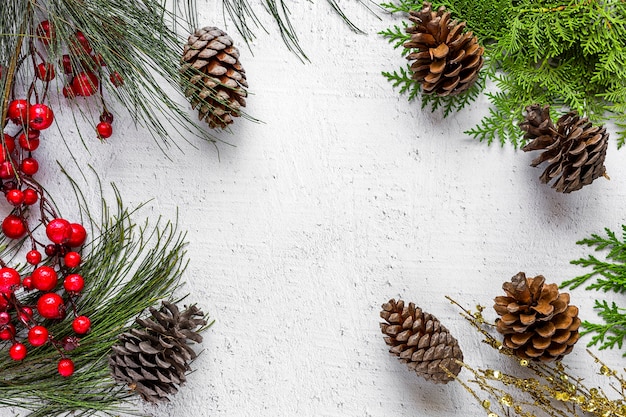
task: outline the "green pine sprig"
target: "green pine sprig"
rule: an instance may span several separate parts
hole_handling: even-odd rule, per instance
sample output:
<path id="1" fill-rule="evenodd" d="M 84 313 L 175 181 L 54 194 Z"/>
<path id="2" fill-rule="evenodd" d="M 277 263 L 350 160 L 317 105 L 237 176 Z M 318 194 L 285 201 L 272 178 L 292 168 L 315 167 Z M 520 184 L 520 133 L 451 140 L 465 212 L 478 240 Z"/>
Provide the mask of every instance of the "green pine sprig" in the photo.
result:
<path id="1" fill-rule="evenodd" d="M 223 8 L 239 33 L 248 45 L 255 39 L 258 29 L 269 34 L 269 29 L 264 25 L 259 15 L 259 9 L 270 15 L 283 42 L 289 50 L 293 52 L 303 61 L 307 62 L 308 58 L 298 36 L 297 26 L 292 22 L 290 9 L 293 5 L 282 0 L 262 0 L 255 4 L 247 0 L 222 0 Z M 364 32 L 350 19 L 337 0 L 326 0 L 327 5 L 355 34 Z M 376 15 L 368 0 L 356 0 L 360 5 Z"/>
<path id="2" fill-rule="evenodd" d="M 581 240 L 577 244 L 594 247 L 596 252 L 603 251 L 604 259 L 592 255 L 572 261 L 572 264 L 592 269 L 592 271 L 561 283 L 563 287 L 574 289 L 586 283 L 585 289 L 606 292 L 610 291 L 620 294 L 626 292 L 626 225 L 622 225 L 621 237 L 607 227 L 605 231 L 606 235 L 593 234 L 588 238 Z M 615 302 L 609 303 L 605 300 L 597 300 L 594 307 L 598 310 L 598 314 L 605 321 L 601 323 L 595 323 L 584 321 L 581 326 L 585 329 L 581 334 L 593 334 L 590 345 L 600 345 L 600 349 L 612 348 L 616 346 L 621 349 L 626 333 L 626 309 L 618 306 Z"/>
<path id="3" fill-rule="evenodd" d="M 83 262 L 77 272 L 85 277 L 86 287 L 76 306 L 79 312 L 91 318 L 92 330 L 80 339 L 79 346 L 68 354 L 76 364 L 76 370 L 70 381 L 57 374 L 56 367 L 60 353 L 50 345 L 30 349 L 27 359 L 18 362 L 10 360 L 8 355 L 0 355 L 0 405 L 26 409 L 31 417 L 46 417 L 70 414 L 84 416 L 97 414 L 116 415 L 121 412 L 136 413 L 130 403 L 134 395 L 127 387 L 117 384 L 110 375 L 107 358 L 112 345 L 117 342 L 117 336 L 133 324 L 134 319 L 163 299 L 172 299 L 174 292 L 179 286 L 187 264 L 185 256 L 185 234 L 178 231 L 176 223 L 160 220 L 138 224 L 134 219 L 141 207 L 131 210 L 124 207 L 116 189 L 116 203 L 112 208 L 103 201 L 101 221 L 92 221 L 92 234 L 96 236 L 84 249 Z M 72 335 L 70 319 L 59 322 L 51 321 L 45 324 L 58 341 L 65 335 Z M 25 303 L 35 302 L 37 293 L 24 298 Z M 5 351 L 9 346 L 6 341 L 0 345 L 0 350 Z M 71 183 L 80 199 L 81 195 L 75 183 Z M 84 215 L 90 219 L 91 214 L 85 211 Z"/>

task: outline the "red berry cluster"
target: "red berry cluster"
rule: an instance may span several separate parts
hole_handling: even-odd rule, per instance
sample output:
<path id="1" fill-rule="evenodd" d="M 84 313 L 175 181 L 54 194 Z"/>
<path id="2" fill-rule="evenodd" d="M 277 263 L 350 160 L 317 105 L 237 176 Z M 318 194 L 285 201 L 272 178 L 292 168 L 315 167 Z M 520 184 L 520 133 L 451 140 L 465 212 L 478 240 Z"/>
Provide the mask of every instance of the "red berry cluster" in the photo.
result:
<path id="1" fill-rule="evenodd" d="M 88 97 L 100 92 L 102 97 L 102 85 L 101 78 L 106 68 L 106 64 L 101 54 L 95 53 L 87 38 L 80 30 L 76 29 L 66 48 L 68 53 L 62 55 L 59 65 L 66 77 L 66 82 L 62 91 L 65 98 L 72 99 L 79 96 Z M 35 74 L 37 78 L 47 83 L 55 78 L 56 72 L 54 64 L 46 59 L 35 47 L 34 52 L 41 62 L 34 60 L 35 66 Z M 103 110 L 100 120 L 96 127 L 97 136 L 101 139 L 109 138 L 113 132 L 112 124 L 113 116 L 103 104 Z M 46 48 L 56 39 L 54 28 L 48 20 L 44 20 L 36 27 L 36 36 Z M 116 87 L 123 85 L 123 77 L 116 71 L 108 71 L 111 83 Z"/>
<path id="2" fill-rule="evenodd" d="M 54 112 L 45 104 L 50 82 L 55 79 L 56 69 L 60 66 L 67 79 L 64 90 L 68 97 L 102 95 L 102 76 L 105 65 L 101 56 L 94 53 L 88 41 L 80 31 L 76 31 L 65 47 L 68 53 L 63 55 L 58 66 L 45 59 L 47 49 L 55 39 L 54 30 L 47 20 L 32 28 L 28 41 L 28 52 L 18 62 L 14 72 L 30 60 L 34 68 L 34 77 L 25 95 L 16 97 L 14 85 L 4 119 L 0 118 L 0 123 L 3 127 L 0 150 L 0 191 L 4 193 L 11 212 L 2 220 L 1 231 L 9 239 L 20 240 L 15 246 L 28 245 L 25 255 L 27 268 L 10 267 L 0 258 L 0 341 L 6 341 L 9 346 L 9 355 L 14 361 L 27 358 L 28 350 L 46 345 L 54 347 L 59 353 L 58 371 L 64 377 L 74 373 L 74 364 L 67 353 L 78 347 L 80 336 L 89 332 L 91 324 L 90 318 L 78 312 L 76 301 L 81 294 L 85 285 L 84 279 L 78 272 L 81 262 L 80 250 L 86 239 L 86 229 L 79 223 L 73 223 L 59 216 L 42 188 L 33 178 L 39 169 L 39 162 L 32 156 L 40 143 L 41 132 L 50 127 L 54 121 Z M 98 137 L 103 139 L 111 136 L 113 117 L 101 100 L 103 108 L 97 130 Z M 50 325 L 68 318 L 72 320 L 73 333 L 68 335 L 52 335 Z M 114 85 L 121 85 L 122 79 L 115 71 L 109 74 Z M 38 224 L 45 227 L 45 238 L 39 229 Z M 56 51 L 63 45 L 54 45 Z"/>
<path id="3" fill-rule="evenodd" d="M 46 264 L 41 264 L 42 254 L 36 247 L 37 242 L 33 239 L 34 248 L 26 253 L 26 262 L 34 267 L 29 275 L 21 276 L 16 269 L 3 265 L 0 269 L 0 339 L 11 342 L 8 355 L 14 360 L 24 360 L 28 351 L 26 341 L 34 348 L 50 343 L 59 351 L 61 358 L 58 364 L 58 370 L 61 375 L 67 377 L 73 374 L 74 368 L 73 361 L 65 354 L 77 347 L 79 340 L 78 336 L 85 334 L 90 330 L 91 322 L 87 316 L 78 314 L 75 301 L 84 288 L 84 278 L 73 270 L 81 264 L 81 255 L 73 249 L 82 246 L 86 238 L 86 230 L 79 224 L 70 222 L 61 218 L 55 218 L 46 225 L 46 235 L 51 243 L 45 246 L 45 252 L 48 257 Z M 66 336 L 61 339 L 54 338 L 46 326 L 46 322 L 66 319 L 68 311 L 72 312 L 72 327 L 76 335 Z M 35 290 L 39 291 L 36 301 L 33 305 L 25 305 L 15 294 L 21 289 L 25 293 Z"/>

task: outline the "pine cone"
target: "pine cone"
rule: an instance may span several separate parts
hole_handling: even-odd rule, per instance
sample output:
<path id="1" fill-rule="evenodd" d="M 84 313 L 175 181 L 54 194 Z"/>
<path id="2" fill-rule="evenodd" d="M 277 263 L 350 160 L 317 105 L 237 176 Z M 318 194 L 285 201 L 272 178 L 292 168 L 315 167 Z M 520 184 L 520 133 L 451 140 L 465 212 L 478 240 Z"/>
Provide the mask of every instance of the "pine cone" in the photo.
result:
<path id="1" fill-rule="evenodd" d="M 193 109 L 197 108 L 199 113 L 199 119 L 207 122 L 211 128 L 224 128 L 233 122 L 233 117 L 238 117 L 241 113 L 240 109 L 246 105 L 245 101 L 247 84 L 245 72 L 239 61 L 239 50 L 233 46 L 233 40 L 220 29 L 213 27 L 206 27 L 198 30 L 188 39 L 183 51 L 181 72 L 184 80 L 185 94 L 190 101 Z"/>
<path id="2" fill-rule="evenodd" d="M 581 321 L 578 317 L 578 307 L 569 304 L 570 298 L 569 293 L 559 293 L 557 284 L 545 284 L 545 278 L 540 275 L 533 278 L 527 278 L 523 272 L 519 272 L 509 282 L 505 282 L 502 287 L 507 295 L 495 297 L 494 309 L 501 317 L 496 320 L 496 327 L 498 332 L 504 335 L 504 345 L 513 350 L 517 356 L 527 359 L 538 359 L 544 361 L 556 360 L 571 352 L 579 337 L 578 331 Z"/>
<path id="3" fill-rule="evenodd" d="M 540 178 L 543 184 L 555 180 L 552 186 L 556 191 L 566 193 L 578 190 L 584 186 L 592 183 L 598 177 L 607 176 L 604 164 L 609 136 L 604 126 L 593 126 L 587 118 L 582 118 L 575 112 L 568 113 L 559 118 L 555 127 L 549 116 L 549 106 L 540 107 L 536 104 L 528 107 L 526 117 L 519 127 L 525 132 L 524 139 L 532 141 L 522 148 L 524 151 L 545 150 L 542 154 L 531 162 L 531 166 L 535 167 L 545 162 L 549 163 Z"/>
<path id="4" fill-rule="evenodd" d="M 402 300 L 391 299 L 388 303 L 383 304 L 380 315 L 387 323 L 380 323 L 381 331 L 388 336 L 384 338 L 387 345 L 391 346 L 390 353 L 399 357 L 400 362 L 407 363 L 409 368 L 425 379 L 435 383 L 446 383 L 455 379 L 442 368 L 446 368 L 455 377 L 460 372 L 461 366 L 457 361 L 463 361 L 463 355 L 457 341 L 439 321 L 436 317 L 424 312 L 413 303 L 406 306 Z"/>
<path id="5" fill-rule="evenodd" d="M 136 319 L 137 328 L 132 328 L 119 336 L 119 342 L 112 346 L 112 352 L 109 356 L 109 363 L 114 380 L 127 384 L 146 401 L 154 403 L 169 400 L 168 395 L 178 392 L 177 386 L 182 385 L 186 380 L 185 374 L 190 370 L 189 362 L 197 357 L 193 349 L 188 345 L 188 341 L 201 342 L 203 338 L 197 333 L 197 328 L 206 324 L 202 312 L 194 305 L 181 312 L 175 304 L 163 301 L 161 309 L 150 308 L 152 318 Z"/>
<path id="6" fill-rule="evenodd" d="M 423 94 L 435 94 L 440 96 L 455 95 L 467 90 L 478 78 L 479 71 L 483 64 L 483 56 L 484 48 L 479 45 L 476 36 L 471 32 L 462 33 L 465 26 L 465 22 L 450 21 L 450 13 L 445 11 L 443 6 L 434 12 L 429 2 L 424 2 L 422 10 L 418 12 L 409 11 L 409 18 L 415 25 L 406 29 L 411 35 L 411 39 L 403 45 L 408 49 L 418 49 L 407 56 L 408 60 L 413 61 L 410 66 L 414 79 L 421 83 Z"/>

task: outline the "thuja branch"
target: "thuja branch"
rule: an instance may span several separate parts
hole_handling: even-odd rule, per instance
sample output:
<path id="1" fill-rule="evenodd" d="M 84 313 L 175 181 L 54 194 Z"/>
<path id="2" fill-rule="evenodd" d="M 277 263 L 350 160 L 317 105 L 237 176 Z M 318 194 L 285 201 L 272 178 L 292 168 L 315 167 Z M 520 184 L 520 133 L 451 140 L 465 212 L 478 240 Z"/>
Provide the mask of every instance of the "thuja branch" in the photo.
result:
<path id="1" fill-rule="evenodd" d="M 572 264 L 579 265 L 585 268 L 591 268 L 590 272 L 566 281 L 561 285 L 567 287 L 576 288 L 582 285 L 587 285 L 584 289 L 622 294 L 626 291 L 626 225 L 623 224 L 621 236 L 607 228 L 604 234 L 593 234 L 588 238 L 581 240 L 577 244 L 595 248 L 595 252 L 602 252 L 604 256 L 600 257 L 592 255 L 572 261 Z M 594 345 L 599 344 L 601 349 L 617 347 L 621 349 L 626 335 L 626 309 L 613 302 L 609 303 L 605 300 L 596 300 L 595 307 L 604 323 L 583 322 L 584 334 L 591 334 L 592 338 L 589 344 Z"/>

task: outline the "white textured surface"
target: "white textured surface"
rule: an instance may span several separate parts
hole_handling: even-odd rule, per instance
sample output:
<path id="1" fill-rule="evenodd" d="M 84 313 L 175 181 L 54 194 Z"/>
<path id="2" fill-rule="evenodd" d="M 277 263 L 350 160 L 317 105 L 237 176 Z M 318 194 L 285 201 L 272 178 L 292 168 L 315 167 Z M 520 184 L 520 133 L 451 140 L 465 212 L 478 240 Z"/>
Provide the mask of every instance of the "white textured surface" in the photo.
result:
<path id="1" fill-rule="evenodd" d="M 116 135 L 104 146 L 94 141 L 89 154 L 78 152 L 79 163 L 93 164 L 105 183 L 114 180 L 129 206 L 154 198 L 140 215 L 174 217 L 177 207 L 182 229 L 188 230 L 190 266 L 186 275 L 186 290 L 217 322 L 205 335 L 204 354 L 192 365 L 196 370 L 171 404 L 144 409 L 153 416 L 356 416 L 484 416 L 484 412 L 458 384 L 435 386 L 425 383 L 388 354 L 378 327 L 380 304 L 395 296 L 414 302 L 438 317 L 457 337 L 470 365 L 498 367 L 501 359 L 486 348 L 443 296 L 449 295 L 471 307 L 478 303 L 489 305 L 503 283 L 520 270 L 558 283 L 582 272 L 568 262 L 587 253 L 574 242 L 607 226 L 617 231 L 623 221 L 626 198 L 624 156 L 611 144 L 606 164 L 612 181 L 602 179 L 573 195 L 559 195 L 537 181 L 541 171 L 528 166 L 533 155 L 474 142 L 463 135 L 487 111 L 485 98 L 450 119 L 419 110 L 419 103 L 408 103 L 379 73 L 401 65 L 403 58 L 376 33 L 396 21 L 387 15 L 380 20 L 356 5 L 346 5 L 348 13 L 369 35 L 354 35 L 323 2 L 291 4 L 294 22 L 311 62 L 305 65 L 285 49 L 274 30 L 260 35 L 250 50 L 240 47 L 251 88 L 247 110 L 264 124 L 236 121 L 233 135 L 221 135 L 236 147 L 219 145 L 219 157 L 213 145 L 191 140 L 197 149 L 182 143 L 183 153 L 173 150 L 168 161 L 144 132 L 134 131 L 129 120 L 120 120 Z M 581 306 L 581 317 L 593 319 L 592 295 L 580 289 L 572 292 L 572 302 Z M 566 360 L 577 373 L 587 374 L 591 363 L 582 346 Z M 222 26 L 221 11 L 200 1 L 201 23 Z M 42 183 L 55 183 L 55 166 L 43 168 Z M 601 354 L 614 366 L 623 363 L 617 351 Z M 54 159 L 64 159 L 51 145 L 44 150 Z M 231 37 L 241 41 L 231 26 Z"/>

